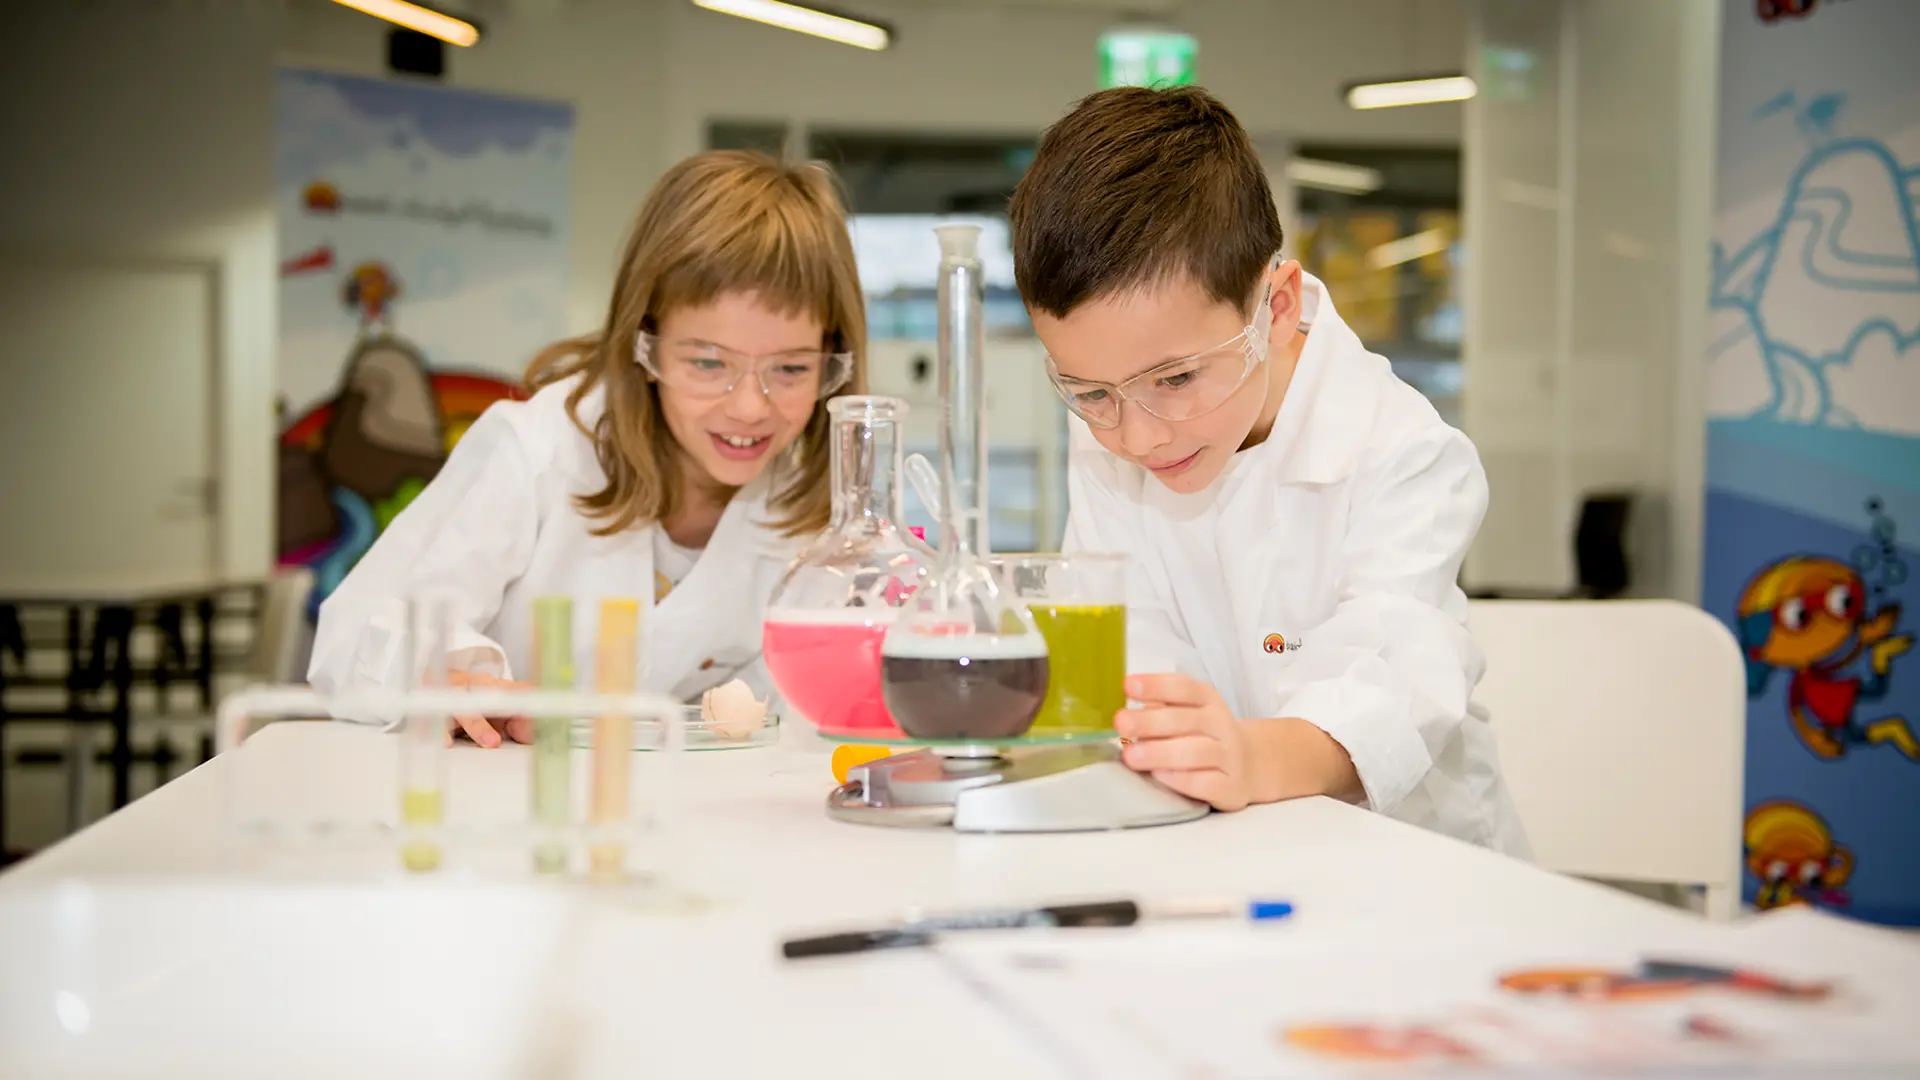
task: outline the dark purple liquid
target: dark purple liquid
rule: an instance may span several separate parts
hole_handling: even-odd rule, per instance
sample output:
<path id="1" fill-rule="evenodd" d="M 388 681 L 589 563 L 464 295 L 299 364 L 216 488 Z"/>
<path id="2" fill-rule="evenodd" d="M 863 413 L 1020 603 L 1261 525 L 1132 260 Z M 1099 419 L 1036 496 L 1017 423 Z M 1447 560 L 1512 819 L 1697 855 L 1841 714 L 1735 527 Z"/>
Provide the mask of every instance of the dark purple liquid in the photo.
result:
<path id="1" fill-rule="evenodd" d="M 882 657 L 882 686 L 888 711 L 903 731 L 918 739 L 1009 739 L 1025 734 L 1037 716 L 1048 687 L 1049 671 L 1047 657 L 948 659 Z"/>

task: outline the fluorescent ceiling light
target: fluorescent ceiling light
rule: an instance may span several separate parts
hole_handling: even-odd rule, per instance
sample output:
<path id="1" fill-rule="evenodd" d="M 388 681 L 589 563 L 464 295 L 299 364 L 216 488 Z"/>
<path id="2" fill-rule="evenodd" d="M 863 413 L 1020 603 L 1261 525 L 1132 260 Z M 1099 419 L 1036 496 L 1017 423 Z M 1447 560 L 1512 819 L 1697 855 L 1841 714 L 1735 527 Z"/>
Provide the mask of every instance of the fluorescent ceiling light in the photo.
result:
<path id="1" fill-rule="evenodd" d="M 465 47 L 475 45 L 480 37 L 479 27 L 471 21 L 459 18 L 404 0 L 336 0 L 336 2 L 412 30 L 428 35 L 457 46 Z"/>
<path id="2" fill-rule="evenodd" d="M 1380 189 L 1384 184 L 1379 170 L 1361 166 L 1307 158 L 1292 158 L 1285 164 L 1285 176 L 1297 186 L 1357 194 L 1367 194 Z"/>
<path id="3" fill-rule="evenodd" d="M 1388 268 L 1445 251 L 1450 244 L 1443 230 L 1431 229 L 1382 244 L 1367 252 L 1366 261 L 1369 267 L 1376 270 Z"/>
<path id="4" fill-rule="evenodd" d="M 1472 79 L 1463 75 L 1450 75 L 1350 85 L 1346 93 L 1348 105 L 1355 109 L 1370 109 L 1466 100 L 1474 96 L 1477 88 Z"/>
<path id="5" fill-rule="evenodd" d="M 865 49 L 879 51 L 890 47 L 893 35 L 891 29 L 883 24 L 833 13 L 820 8 L 775 0 L 693 0 L 697 7 L 735 16 Z"/>

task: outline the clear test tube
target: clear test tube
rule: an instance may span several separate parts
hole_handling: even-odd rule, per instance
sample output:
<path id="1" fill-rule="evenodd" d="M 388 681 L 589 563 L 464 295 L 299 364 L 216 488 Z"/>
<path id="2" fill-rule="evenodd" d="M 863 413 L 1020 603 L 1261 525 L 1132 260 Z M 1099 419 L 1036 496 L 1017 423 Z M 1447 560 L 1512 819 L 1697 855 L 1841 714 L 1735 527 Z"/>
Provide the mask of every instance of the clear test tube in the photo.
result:
<path id="1" fill-rule="evenodd" d="M 568 869 L 570 845 L 567 836 L 571 815 L 571 718 L 564 716 L 536 716 L 531 719 L 533 731 L 532 815 L 536 833 L 533 855 L 535 871 L 542 873 L 563 873 Z M 572 642 L 573 602 L 570 596 L 547 596 L 534 599 L 533 683 L 542 690 L 574 690 Z"/>
<path id="2" fill-rule="evenodd" d="M 429 710 L 409 710 L 402 723 L 399 772 L 402 864 L 409 871 L 422 872 L 436 870 L 441 864 L 445 806 L 447 715 Z M 415 666 L 414 688 L 446 689 L 447 685 L 447 659 L 453 632 L 454 606 L 450 597 L 430 595 L 410 599 L 408 607 L 408 643 Z"/>
<path id="3" fill-rule="evenodd" d="M 624 715 L 598 716 L 593 725 L 589 866 L 595 876 L 617 877 L 623 872 L 625 860 L 624 836 L 630 819 L 629 787 L 636 718 Z M 606 693 L 628 693 L 637 689 L 640 639 L 640 605 L 632 598 L 611 598 L 601 601 L 596 649 L 595 691 Z"/>

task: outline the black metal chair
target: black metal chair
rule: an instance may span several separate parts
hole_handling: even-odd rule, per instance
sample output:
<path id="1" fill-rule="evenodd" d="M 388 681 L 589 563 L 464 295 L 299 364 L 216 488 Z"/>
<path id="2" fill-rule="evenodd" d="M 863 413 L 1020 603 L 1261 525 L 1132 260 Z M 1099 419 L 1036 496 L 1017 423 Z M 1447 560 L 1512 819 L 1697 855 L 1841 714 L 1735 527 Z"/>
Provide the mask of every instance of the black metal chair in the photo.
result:
<path id="1" fill-rule="evenodd" d="M 1583 500 L 1573 539 L 1577 582 L 1572 590 L 1535 590 L 1480 586 L 1466 590 L 1471 599 L 1613 599 L 1625 595 L 1632 583 L 1631 561 L 1626 547 L 1634 496 L 1630 491 L 1592 492 Z"/>

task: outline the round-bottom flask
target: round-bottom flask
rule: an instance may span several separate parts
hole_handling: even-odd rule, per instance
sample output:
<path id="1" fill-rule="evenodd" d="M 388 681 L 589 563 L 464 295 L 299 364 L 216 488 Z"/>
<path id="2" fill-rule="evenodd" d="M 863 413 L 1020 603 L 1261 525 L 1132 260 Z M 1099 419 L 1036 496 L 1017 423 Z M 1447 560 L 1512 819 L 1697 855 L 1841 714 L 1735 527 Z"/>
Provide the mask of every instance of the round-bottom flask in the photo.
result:
<path id="1" fill-rule="evenodd" d="M 1025 607 L 1003 591 L 986 565 L 963 553 L 923 587 L 885 637 L 882 649 L 883 696 L 894 721 L 914 739 L 1004 741 L 1022 737 L 1032 725 L 1046 696 L 1050 675 L 1047 645 Z"/>
<path id="2" fill-rule="evenodd" d="M 907 404 L 898 398 L 844 395 L 829 402 L 833 519 L 828 531 L 797 558 L 775 588 L 763 631 L 763 655 L 789 714 L 798 714 L 827 737 L 880 738 L 900 736 L 882 692 L 881 651 L 886 633 L 926 579 L 934 552 L 902 526 L 902 432 Z"/>

